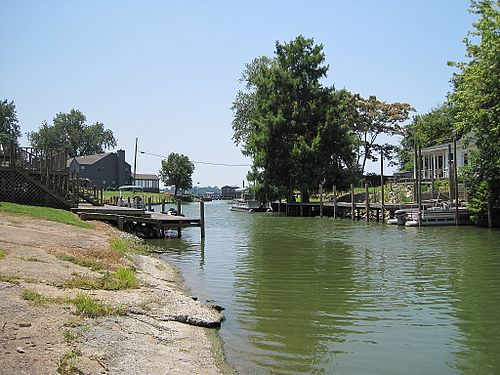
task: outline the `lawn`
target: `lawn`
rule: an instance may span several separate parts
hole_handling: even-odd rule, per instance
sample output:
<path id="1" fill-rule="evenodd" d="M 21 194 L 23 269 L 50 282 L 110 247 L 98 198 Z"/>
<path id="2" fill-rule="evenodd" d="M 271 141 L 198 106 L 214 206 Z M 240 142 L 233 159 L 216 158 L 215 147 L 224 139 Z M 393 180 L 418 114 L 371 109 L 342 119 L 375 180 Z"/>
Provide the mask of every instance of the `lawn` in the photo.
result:
<path id="1" fill-rule="evenodd" d="M 89 229 L 93 228 L 91 224 L 80 220 L 77 215 L 65 210 L 52 208 L 17 204 L 8 202 L 0 202 L 0 212 L 4 212 L 10 214 L 26 216 L 57 222 Z"/>

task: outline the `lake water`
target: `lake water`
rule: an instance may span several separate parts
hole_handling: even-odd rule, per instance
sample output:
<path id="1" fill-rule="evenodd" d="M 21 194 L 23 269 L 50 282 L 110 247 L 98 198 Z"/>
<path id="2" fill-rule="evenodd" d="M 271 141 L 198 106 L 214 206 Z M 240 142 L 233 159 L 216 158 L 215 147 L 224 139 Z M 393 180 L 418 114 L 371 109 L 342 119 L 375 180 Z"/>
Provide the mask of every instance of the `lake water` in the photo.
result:
<path id="1" fill-rule="evenodd" d="M 163 256 L 181 269 L 187 285 L 200 300 L 209 300 L 224 307 L 226 319 L 220 331 L 228 361 L 242 374 L 500 374 L 500 231 L 467 227 L 403 228 L 381 224 L 319 218 L 295 218 L 263 213 L 230 212 L 228 202 L 214 202 L 205 203 L 206 221 L 206 240 L 202 247 L 198 227 L 184 231 L 182 239 L 169 239 L 158 241 L 168 252 Z M 182 207 L 187 216 L 198 217 L 198 203 Z"/>

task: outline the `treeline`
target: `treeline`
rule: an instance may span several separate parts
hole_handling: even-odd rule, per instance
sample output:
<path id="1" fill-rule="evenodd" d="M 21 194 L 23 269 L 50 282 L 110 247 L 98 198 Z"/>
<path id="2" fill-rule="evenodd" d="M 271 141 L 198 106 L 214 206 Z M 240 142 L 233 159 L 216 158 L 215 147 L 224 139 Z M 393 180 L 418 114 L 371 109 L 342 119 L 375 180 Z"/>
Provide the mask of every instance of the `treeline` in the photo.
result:
<path id="1" fill-rule="evenodd" d="M 327 189 L 334 185 L 341 188 L 363 177 L 367 161 L 376 161 L 381 152 L 402 170 L 412 170 L 411 149 L 450 142 L 456 135 L 476 144 L 479 150 L 471 155 L 469 165 L 461 171 L 462 180 L 466 182 L 478 221 L 485 217 L 487 206 L 499 205 L 500 189 L 500 167 L 499 76 L 500 62 L 499 39 L 499 14 L 497 2 L 490 0 L 472 1 L 471 11 L 480 17 L 465 40 L 468 61 L 450 64 L 459 69 L 452 79 L 453 89 L 444 104 L 426 114 L 414 116 L 410 124 L 404 125 L 414 110 L 409 103 L 386 103 L 373 96 L 365 98 L 344 89 L 340 90 L 322 83 L 328 72 L 322 45 L 302 36 L 287 43 L 276 42 L 274 57 L 261 56 L 246 65 L 240 80 L 245 87 L 237 93 L 232 105 L 233 115 L 232 125 L 234 142 L 241 147 L 242 153 L 252 159 L 253 166 L 247 177 L 249 181 L 254 181 L 256 194 L 263 200 L 284 197 L 292 199 L 294 191 L 300 191 L 304 202 L 323 183 Z M 380 134 L 403 136 L 400 145 L 384 144 L 378 142 Z"/>

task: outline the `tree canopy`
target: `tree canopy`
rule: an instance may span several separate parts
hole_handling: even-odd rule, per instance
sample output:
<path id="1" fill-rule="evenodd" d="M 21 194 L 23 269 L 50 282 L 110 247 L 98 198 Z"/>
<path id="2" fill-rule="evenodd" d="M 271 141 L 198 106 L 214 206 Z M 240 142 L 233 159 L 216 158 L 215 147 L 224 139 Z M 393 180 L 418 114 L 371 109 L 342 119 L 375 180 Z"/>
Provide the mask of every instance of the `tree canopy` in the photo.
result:
<path id="1" fill-rule="evenodd" d="M 251 177 L 259 182 L 265 191 L 272 190 L 290 195 L 296 189 L 301 190 L 303 199 L 329 175 L 338 174 L 353 162 L 352 139 L 342 108 L 345 104 L 346 93 L 335 91 L 333 87 L 324 87 L 320 82 L 327 74 L 328 66 L 323 64 L 325 59 L 322 45 L 315 45 L 314 40 L 300 36 L 288 43 L 276 43 L 275 55 L 273 59 L 262 57 L 254 60 L 247 65 L 242 77 L 246 90 L 238 92 L 232 107 L 234 114 L 232 125 L 234 133 L 233 138 L 236 144 L 241 144 L 243 153 L 251 157 L 253 162 Z"/>
<path id="2" fill-rule="evenodd" d="M 162 166 L 159 172 L 162 182 L 167 186 L 174 186 L 174 195 L 177 196 L 178 191 L 192 188 L 192 175 L 194 171 L 194 165 L 187 156 L 175 153 L 170 153 L 166 160 L 162 160 Z"/>
<path id="3" fill-rule="evenodd" d="M 478 21 L 473 24 L 473 29 L 464 40 L 467 53 L 468 61 L 450 64 L 458 68 L 459 72 L 454 75 L 452 81 L 454 89 L 449 98 L 457 109 L 455 117 L 457 129 L 463 133 L 471 133 L 478 149 L 476 157 L 471 158 L 471 168 L 474 173 L 469 173 L 469 183 L 473 191 L 479 192 L 479 186 L 484 185 L 489 192 L 489 200 L 499 200 L 500 194 L 500 19 L 499 2 L 491 0 L 472 1 L 470 12 L 479 15 Z"/>
<path id="4" fill-rule="evenodd" d="M 402 123 L 408 119 L 410 113 L 415 110 L 409 104 L 397 102 L 393 103 L 388 103 L 378 100 L 375 96 L 371 96 L 367 99 L 363 98 L 359 94 L 351 95 L 351 104 L 350 113 L 353 130 L 357 136 L 356 145 L 358 147 L 357 154 L 357 164 L 360 170 L 360 175 L 364 174 L 367 160 L 376 161 L 381 149 L 383 149 L 385 155 L 390 155 L 395 147 L 390 144 L 383 144 L 377 143 L 378 137 L 382 134 L 391 135 L 403 135 L 403 130 Z"/>
<path id="5" fill-rule="evenodd" d="M 11 139 L 17 142 L 18 139 L 21 135 L 20 127 L 18 121 L 16 109 L 14 101 L 8 102 L 6 98 L 5 100 L 0 100 L 0 141 L 3 140 Z"/>
<path id="6" fill-rule="evenodd" d="M 86 124 L 86 116 L 78 110 L 73 109 L 68 113 L 57 113 L 53 120 L 53 124 L 49 125 L 47 122 L 43 122 L 39 130 L 35 132 L 28 133 L 28 139 L 33 147 L 35 147 L 50 151 L 54 151 L 67 149 L 71 157 L 76 156 L 87 155 L 104 152 L 105 150 L 116 146 L 117 143 L 112 131 L 104 128 L 104 124 L 97 122 L 91 125 Z"/>

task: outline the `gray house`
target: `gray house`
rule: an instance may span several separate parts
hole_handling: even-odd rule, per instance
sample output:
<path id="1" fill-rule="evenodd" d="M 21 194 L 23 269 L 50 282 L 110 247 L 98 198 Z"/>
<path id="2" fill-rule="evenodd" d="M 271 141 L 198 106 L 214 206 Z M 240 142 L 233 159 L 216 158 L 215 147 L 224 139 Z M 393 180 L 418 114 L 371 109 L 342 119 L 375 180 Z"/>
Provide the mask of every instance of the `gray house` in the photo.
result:
<path id="1" fill-rule="evenodd" d="M 125 150 L 119 150 L 115 153 L 104 153 L 74 157 L 68 160 L 67 165 L 70 172 L 75 172 L 79 173 L 80 178 L 85 178 L 90 180 L 95 186 L 105 188 L 115 189 L 123 185 L 127 185 L 132 183 L 131 166 L 125 160 Z"/>
<path id="2" fill-rule="evenodd" d="M 224 199 L 235 199 L 237 196 L 236 189 L 240 188 L 237 186 L 232 186 L 226 185 L 221 188 L 221 198 Z"/>

